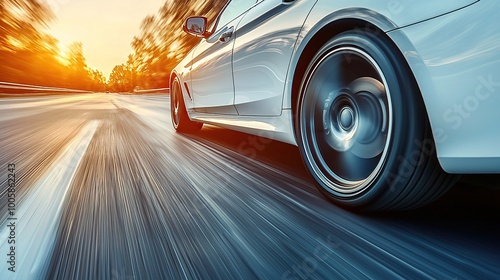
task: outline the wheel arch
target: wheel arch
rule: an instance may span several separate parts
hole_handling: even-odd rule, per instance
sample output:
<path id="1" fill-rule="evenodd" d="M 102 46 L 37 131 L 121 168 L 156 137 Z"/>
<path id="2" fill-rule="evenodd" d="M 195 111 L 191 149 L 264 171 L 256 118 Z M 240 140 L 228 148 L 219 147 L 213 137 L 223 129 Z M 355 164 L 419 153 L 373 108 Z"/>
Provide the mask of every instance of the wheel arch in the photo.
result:
<path id="1" fill-rule="evenodd" d="M 390 53 L 397 54 L 398 57 L 392 57 L 391 61 L 399 65 L 407 68 L 409 75 L 402 79 L 398 79 L 397 85 L 402 85 L 411 79 L 416 82 L 414 89 L 421 90 L 414 72 L 416 70 L 409 64 L 416 61 L 410 61 L 414 55 L 416 59 L 420 59 L 417 53 L 411 51 L 411 45 L 398 46 L 402 38 L 395 38 L 387 32 L 392 31 L 404 37 L 404 33 L 396 27 L 385 28 L 360 18 L 355 18 L 349 17 L 337 19 L 323 24 L 318 23 L 311 28 L 305 27 L 306 30 L 299 39 L 303 41 L 297 43 L 297 58 L 291 65 L 290 79 L 288 85 L 289 103 L 284 103 L 285 107 L 291 109 L 293 113 L 292 125 L 296 128 L 299 122 L 299 114 L 301 99 L 300 93 L 304 77 L 307 73 L 312 60 L 318 58 L 317 52 L 328 50 L 322 47 L 329 42 L 333 38 L 346 31 L 367 30 L 372 31 L 369 33 L 376 33 L 377 37 L 382 37 L 389 47 L 384 49 Z M 436 198 L 445 191 L 454 182 L 452 177 L 444 173 L 439 173 L 433 184 L 441 184 L 438 182 L 445 182 L 439 192 L 434 192 L 431 187 L 425 187 L 429 194 L 424 196 L 420 195 L 413 198 L 414 193 L 422 193 L 424 187 L 415 189 L 418 191 L 412 191 L 414 187 L 425 183 L 418 181 L 426 176 L 414 176 L 407 182 L 412 188 L 397 196 L 404 198 L 393 199 L 389 195 L 382 197 L 388 204 L 387 209 L 399 209 L 412 208 L 424 203 L 428 197 Z M 399 92 L 404 96 L 413 96 L 413 101 L 417 102 L 417 98 L 421 98 L 424 110 L 418 110 L 421 112 L 418 118 L 413 119 L 412 114 L 405 114 L 415 121 L 426 116 L 429 120 L 429 114 L 422 94 L 406 95 L 404 90 Z M 393 160 L 401 153 L 395 151 L 392 155 L 392 163 L 389 170 L 382 178 L 388 178 L 390 181 L 393 173 L 399 176 L 401 169 L 397 164 L 397 160 Z M 426 163 L 434 164 L 431 167 L 440 166 L 440 163 L 434 158 L 434 154 L 426 157 Z M 415 169 L 416 174 L 434 174 L 434 168 L 429 168 L 423 169 Z M 425 139 L 432 137 L 431 130 L 422 129 L 418 135 Z M 406 158 L 413 153 L 413 147 L 407 147 L 400 151 Z M 299 129 L 294 129 L 296 142 L 300 145 Z M 353 44 L 356 40 L 352 31 L 350 37 Z M 415 104 L 410 100 L 406 100 L 403 104 Z M 408 139 L 414 139 L 413 135 L 407 135 Z M 314 105 L 303 108 L 317 108 Z M 372 197 L 372 202 L 380 199 Z M 388 63 L 386 69 L 390 69 L 391 65 Z M 378 209 L 381 204 L 372 209 Z M 405 143 L 404 139 L 398 143 Z M 388 200 L 389 196 L 391 200 L 389 204 Z M 380 39 L 376 41 L 383 43 Z M 422 150 L 422 154 L 427 153 Z M 379 186 L 383 186 L 381 182 Z M 405 43 L 412 43 L 408 41 Z"/>
<path id="2" fill-rule="evenodd" d="M 172 84 L 175 78 L 178 78 L 178 76 L 176 72 L 174 71 L 172 71 L 170 75 L 169 82 L 169 86 L 170 90 L 172 88 Z"/>
<path id="3" fill-rule="evenodd" d="M 394 32 L 400 36 L 391 36 L 387 33 L 394 30 L 398 30 L 398 26 L 388 18 L 383 15 L 372 10 L 357 8 L 350 8 L 332 13 L 318 21 L 309 29 L 304 28 L 299 36 L 302 40 L 298 42 L 292 60 L 288 77 L 291 82 L 288 89 L 289 98 L 285 97 L 284 104 L 284 108 L 291 108 L 293 117 L 292 122 L 295 134 L 294 135 L 296 141 L 298 140 L 296 127 L 297 121 L 297 114 L 301 83 L 311 59 L 324 44 L 332 38 L 343 32 L 354 30 L 366 30 L 384 37 L 389 41 L 393 43 L 403 57 L 417 82 L 418 88 L 422 91 L 420 84 L 414 72 L 414 67 L 418 67 L 418 71 L 422 71 L 420 58 L 415 56 L 415 52 L 410 42 L 398 31 Z M 427 118 L 430 119 L 425 100 L 423 100 Z M 413 64 L 404 53 L 413 53 L 411 57 Z M 402 50 L 400 43 L 404 45 Z M 424 98 L 422 92 L 420 97 Z"/>
<path id="4" fill-rule="evenodd" d="M 397 28 L 396 24 L 381 14 L 365 8 L 349 8 L 336 11 L 326 15 L 317 15 L 320 11 L 314 7 L 307 19 L 303 28 L 298 36 L 299 40 L 296 44 L 295 50 L 292 59 L 288 76 L 289 83 L 287 91 L 290 95 L 285 97 L 284 104 L 284 108 L 291 108 L 293 113 L 293 124 L 295 128 L 296 113 L 301 83 L 303 77 L 307 69 L 309 62 L 319 49 L 329 40 L 340 33 L 351 30 L 370 30 L 384 33 L 390 30 Z"/>
<path id="5" fill-rule="evenodd" d="M 297 105 L 297 101 L 303 76 L 304 76 L 310 61 L 321 47 L 332 38 L 345 31 L 361 29 L 365 28 L 367 23 L 361 20 L 346 18 L 347 19 L 342 19 L 331 22 L 315 32 L 307 42 L 301 48 L 301 52 L 296 55 L 298 58 L 293 68 L 292 89 L 291 107 L 294 111 Z"/>
<path id="6" fill-rule="evenodd" d="M 188 81 L 185 80 L 186 76 L 183 72 L 179 73 L 176 69 L 173 69 L 170 75 L 169 83 L 170 89 L 171 91 L 173 82 L 176 77 L 179 81 L 180 86 L 183 98 L 184 101 L 188 110 L 194 105 L 192 103 L 193 99 L 191 93 L 191 89 L 189 88 Z"/>

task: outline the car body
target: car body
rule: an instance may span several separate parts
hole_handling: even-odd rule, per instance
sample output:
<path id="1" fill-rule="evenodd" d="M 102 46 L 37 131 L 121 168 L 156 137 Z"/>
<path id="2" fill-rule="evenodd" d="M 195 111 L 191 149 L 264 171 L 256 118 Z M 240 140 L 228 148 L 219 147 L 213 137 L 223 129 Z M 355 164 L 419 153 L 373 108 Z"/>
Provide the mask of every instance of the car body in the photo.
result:
<path id="1" fill-rule="evenodd" d="M 424 1 L 394 0 L 390 1 L 272 0 L 245 1 L 235 0 L 228 2 L 211 29 L 206 26 L 207 20 L 200 16 L 187 19 L 184 29 L 189 33 L 201 37 L 200 43 L 192 49 L 171 73 L 171 88 L 176 87 L 181 100 L 177 103 L 185 113 L 186 122 L 196 123 L 195 130 L 202 126 L 197 123 L 208 123 L 277 140 L 299 146 L 306 166 L 326 194 L 338 203 L 357 209 L 377 210 L 414 208 L 434 200 L 455 182 L 451 174 L 478 173 L 500 173 L 500 31 L 496 26 L 500 13 L 500 2 L 493 0 L 466 0 Z M 344 161 L 328 162 L 332 156 L 342 158 L 363 125 L 370 131 L 370 124 L 377 129 L 384 127 L 377 145 L 356 145 L 357 152 Z M 363 176 L 349 171 L 363 165 L 370 153 L 362 149 L 377 150 L 379 154 Z M 443 190 L 431 195 L 415 195 L 421 197 L 413 202 L 408 199 L 392 203 L 402 193 L 432 192 L 439 184 Z M 432 170 L 440 170 L 433 183 L 411 182 L 415 176 L 433 177 Z M 395 196 L 380 198 L 393 191 L 397 180 L 406 181 L 396 187 L 404 189 Z M 378 86 L 380 93 L 369 93 L 370 97 L 359 97 Z M 366 143 L 368 133 L 356 141 Z M 328 139 L 330 134 L 338 134 L 334 140 Z M 429 185 L 425 191 L 421 191 L 420 185 Z M 353 88 L 360 92 L 343 92 Z M 363 74 L 361 68 L 371 68 Z M 337 152 L 330 154 L 331 147 Z M 351 66 L 351 55 L 355 63 Z"/>

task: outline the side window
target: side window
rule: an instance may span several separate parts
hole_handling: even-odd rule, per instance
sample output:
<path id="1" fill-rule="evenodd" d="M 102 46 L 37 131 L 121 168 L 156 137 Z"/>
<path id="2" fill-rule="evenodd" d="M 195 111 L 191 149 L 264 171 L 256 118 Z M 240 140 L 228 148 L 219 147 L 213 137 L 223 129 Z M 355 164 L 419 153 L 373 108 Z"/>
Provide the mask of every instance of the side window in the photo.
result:
<path id="1" fill-rule="evenodd" d="M 222 27 L 234 19 L 254 5 L 257 1 L 255 0 L 232 0 L 226 7 L 222 13 L 220 14 L 216 29 L 214 30 L 220 29 L 218 28 Z"/>

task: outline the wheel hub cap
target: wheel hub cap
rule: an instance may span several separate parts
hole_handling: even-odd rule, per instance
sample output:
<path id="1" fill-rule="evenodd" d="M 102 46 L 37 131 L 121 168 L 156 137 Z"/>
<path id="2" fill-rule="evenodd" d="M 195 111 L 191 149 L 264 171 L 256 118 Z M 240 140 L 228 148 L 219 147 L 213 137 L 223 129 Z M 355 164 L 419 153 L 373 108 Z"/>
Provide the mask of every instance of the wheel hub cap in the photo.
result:
<path id="1" fill-rule="evenodd" d="M 339 122 L 340 126 L 343 130 L 348 131 L 354 126 L 354 113 L 351 107 L 343 107 L 341 111 L 338 122 Z"/>

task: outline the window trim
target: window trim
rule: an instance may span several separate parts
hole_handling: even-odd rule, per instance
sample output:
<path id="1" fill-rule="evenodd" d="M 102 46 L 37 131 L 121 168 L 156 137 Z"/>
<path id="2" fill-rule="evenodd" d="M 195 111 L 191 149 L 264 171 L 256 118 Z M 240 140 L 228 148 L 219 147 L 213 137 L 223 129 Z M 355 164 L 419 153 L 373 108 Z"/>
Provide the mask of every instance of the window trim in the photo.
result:
<path id="1" fill-rule="evenodd" d="M 221 16 L 226 9 L 233 0 L 228 0 L 217 16 L 214 22 L 210 28 L 210 34 L 213 34 L 217 32 L 221 28 L 217 29 Z M 242 12 L 232 19 L 231 20 L 231 21 L 237 18 L 243 14 L 244 14 L 261 2 L 264 0 L 255 0 L 255 3 L 247 9 Z"/>

